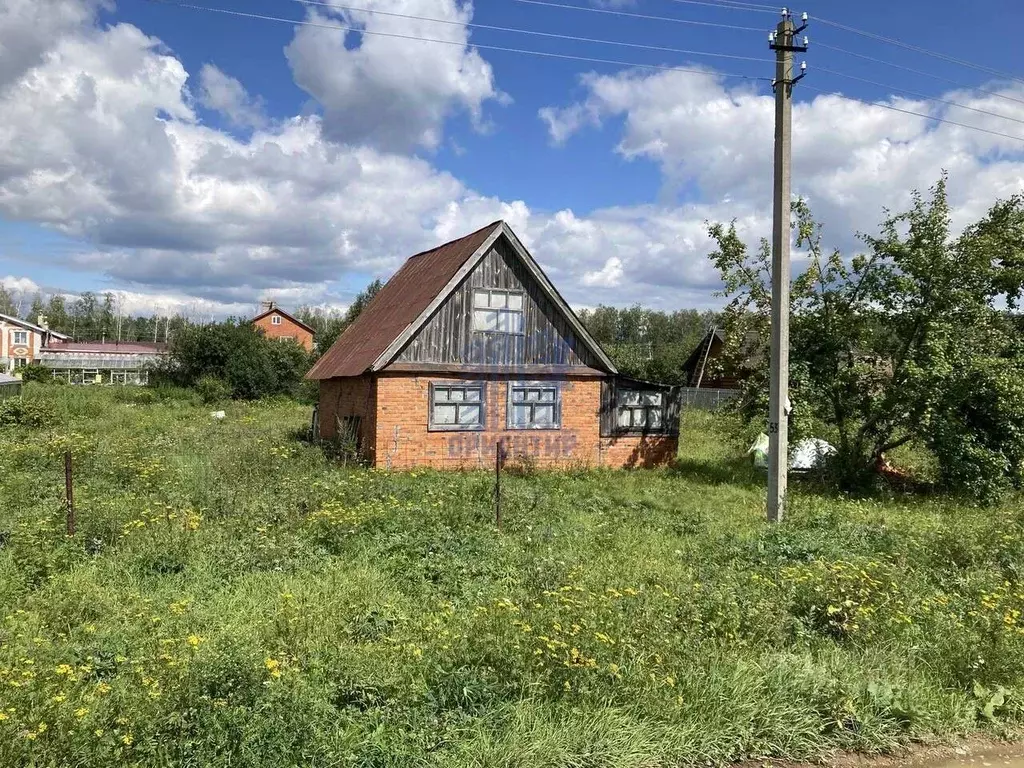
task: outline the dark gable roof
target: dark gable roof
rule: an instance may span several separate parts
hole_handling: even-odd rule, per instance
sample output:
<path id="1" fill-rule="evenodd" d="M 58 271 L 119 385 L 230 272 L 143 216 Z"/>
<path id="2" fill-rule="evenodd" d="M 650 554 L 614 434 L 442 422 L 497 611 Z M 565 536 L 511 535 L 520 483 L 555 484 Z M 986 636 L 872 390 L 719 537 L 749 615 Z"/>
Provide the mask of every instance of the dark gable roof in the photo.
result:
<path id="1" fill-rule="evenodd" d="M 412 324 L 474 254 L 501 225 L 500 220 L 461 238 L 410 257 L 309 372 L 306 378 L 315 380 L 360 375 L 365 372 L 396 338 Z"/>
<path id="2" fill-rule="evenodd" d="M 299 320 L 289 313 L 276 306 L 266 310 L 253 318 L 251 322 L 254 323 L 262 318 L 272 314 L 278 314 L 288 319 L 295 324 L 306 330 L 312 334 L 315 334 L 315 329 Z"/>
<path id="3" fill-rule="evenodd" d="M 725 336 L 723 331 L 716 327 L 703 336 L 682 366 L 683 371 L 689 373 L 695 371 L 700 364 L 710 343 L 712 343 L 712 337 L 722 343 L 725 344 Z"/>
<path id="4" fill-rule="evenodd" d="M 509 227 L 502 221 L 496 221 L 466 236 L 411 257 L 405 263 L 307 375 L 308 379 L 320 380 L 338 377 L 358 376 L 370 370 L 378 370 L 389 363 L 409 339 L 469 273 L 498 237 L 505 237 L 519 256 L 529 272 L 557 309 L 563 313 L 579 338 L 601 363 L 602 369 L 609 373 L 617 373 L 615 366 L 587 331 Z"/>

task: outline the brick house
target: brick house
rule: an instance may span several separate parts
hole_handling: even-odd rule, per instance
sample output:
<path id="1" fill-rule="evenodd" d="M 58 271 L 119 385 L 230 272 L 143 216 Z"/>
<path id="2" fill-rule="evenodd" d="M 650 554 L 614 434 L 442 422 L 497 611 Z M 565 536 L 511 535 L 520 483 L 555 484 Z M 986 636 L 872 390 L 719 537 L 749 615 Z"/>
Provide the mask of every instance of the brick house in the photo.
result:
<path id="1" fill-rule="evenodd" d="M 38 361 L 42 349 L 53 340 L 68 340 L 67 336 L 46 327 L 44 318 L 40 318 L 40 324 L 34 324 L 16 317 L 0 314 L 0 373 L 10 373 Z"/>
<path id="2" fill-rule="evenodd" d="M 352 439 L 361 455 L 373 466 L 391 468 L 423 466 L 462 468 L 492 465 L 498 440 L 512 456 L 528 456 L 540 466 L 651 466 L 672 460 L 678 448 L 678 393 L 675 388 L 623 378 L 506 223 L 499 221 L 466 236 L 409 258 L 306 376 L 320 386 L 316 425 L 320 438 Z"/>
<path id="3" fill-rule="evenodd" d="M 253 318 L 252 324 L 263 331 L 266 337 L 283 341 L 295 341 L 308 352 L 312 352 L 314 347 L 314 329 L 283 310 L 272 301 L 263 302 L 263 308 L 260 314 Z"/>

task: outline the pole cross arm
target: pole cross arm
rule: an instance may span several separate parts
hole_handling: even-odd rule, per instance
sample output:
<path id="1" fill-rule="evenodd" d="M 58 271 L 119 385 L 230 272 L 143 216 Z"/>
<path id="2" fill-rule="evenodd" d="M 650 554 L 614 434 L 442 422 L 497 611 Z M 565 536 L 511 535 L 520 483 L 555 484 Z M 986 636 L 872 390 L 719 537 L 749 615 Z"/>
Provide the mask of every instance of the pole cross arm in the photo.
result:
<path id="1" fill-rule="evenodd" d="M 809 47 L 808 45 L 803 45 L 779 43 L 771 42 L 769 46 L 771 50 L 793 52 L 807 52 Z"/>

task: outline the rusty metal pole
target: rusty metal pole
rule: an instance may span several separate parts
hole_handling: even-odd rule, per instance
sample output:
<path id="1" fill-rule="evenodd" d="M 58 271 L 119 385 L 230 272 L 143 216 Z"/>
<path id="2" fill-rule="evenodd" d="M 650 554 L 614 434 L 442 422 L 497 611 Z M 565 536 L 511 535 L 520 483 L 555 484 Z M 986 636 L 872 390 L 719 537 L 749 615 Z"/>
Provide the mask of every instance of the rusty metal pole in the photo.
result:
<path id="1" fill-rule="evenodd" d="M 66 450 L 64 456 L 65 487 L 66 495 L 66 532 L 69 537 L 75 535 L 76 525 L 73 495 L 72 456 L 70 450 Z"/>

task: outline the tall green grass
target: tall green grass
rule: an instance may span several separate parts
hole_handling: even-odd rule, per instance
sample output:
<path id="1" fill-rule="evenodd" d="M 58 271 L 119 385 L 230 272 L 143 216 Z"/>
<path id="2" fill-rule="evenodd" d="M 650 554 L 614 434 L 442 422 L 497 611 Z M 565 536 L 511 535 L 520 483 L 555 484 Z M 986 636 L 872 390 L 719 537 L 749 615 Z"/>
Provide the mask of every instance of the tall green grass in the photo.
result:
<path id="1" fill-rule="evenodd" d="M 687 414 L 678 466 L 660 471 L 536 473 L 504 480 L 504 529 L 494 527 L 490 473 L 378 472 L 337 466 L 294 437 L 308 421 L 308 409 L 288 402 L 230 405 L 222 422 L 185 392 L 29 386 L 25 397 L 44 423 L 0 428 L 0 765 L 144 766 L 660 766 L 720 763 L 756 757 L 816 758 L 835 750 L 890 751 L 913 741 L 947 740 L 978 732 L 1015 735 L 1022 721 L 1024 681 L 1024 535 L 1019 498 L 998 509 L 978 509 L 939 499 L 836 499 L 796 489 L 788 522 L 774 529 L 764 523 L 762 479 L 708 414 Z M 78 534 L 64 536 L 62 454 L 70 446 L 75 456 Z"/>

